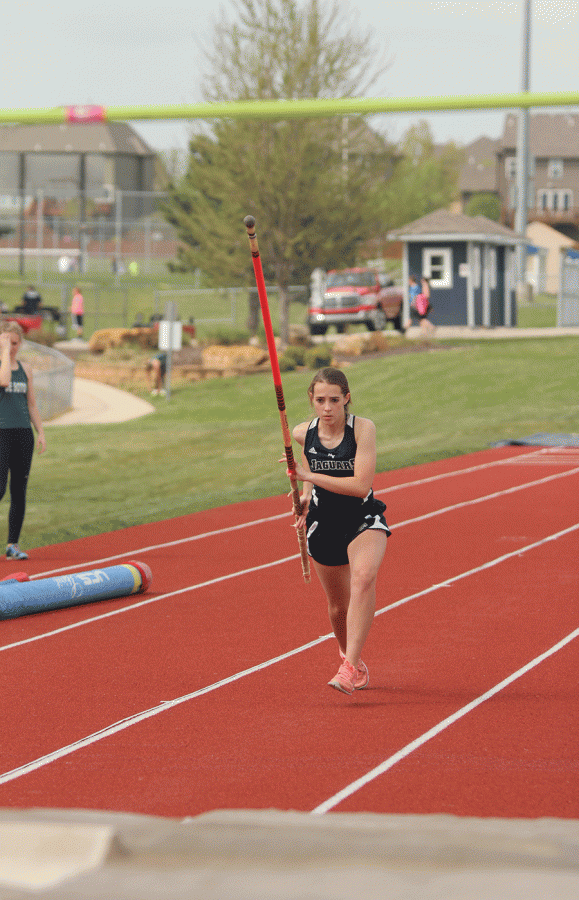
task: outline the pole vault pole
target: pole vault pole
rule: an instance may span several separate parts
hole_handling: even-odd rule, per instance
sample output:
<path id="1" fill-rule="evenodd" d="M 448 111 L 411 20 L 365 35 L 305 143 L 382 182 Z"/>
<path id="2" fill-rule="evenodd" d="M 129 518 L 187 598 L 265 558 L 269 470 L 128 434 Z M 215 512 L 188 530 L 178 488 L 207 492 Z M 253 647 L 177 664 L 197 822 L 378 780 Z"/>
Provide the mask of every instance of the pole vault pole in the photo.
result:
<path id="1" fill-rule="evenodd" d="M 292 492 L 293 507 L 296 519 L 301 515 L 302 507 L 296 474 L 296 466 L 294 458 L 291 437 L 288 424 L 280 370 L 262 267 L 260 254 L 255 229 L 255 219 L 251 216 L 247 216 L 244 220 L 248 235 L 257 287 L 264 325 L 278 408 L 280 417 L 285 453 Z M 306 582 L 310 582 L 310 571 L 305 528 L 297 528 L 303 576 Z"/>

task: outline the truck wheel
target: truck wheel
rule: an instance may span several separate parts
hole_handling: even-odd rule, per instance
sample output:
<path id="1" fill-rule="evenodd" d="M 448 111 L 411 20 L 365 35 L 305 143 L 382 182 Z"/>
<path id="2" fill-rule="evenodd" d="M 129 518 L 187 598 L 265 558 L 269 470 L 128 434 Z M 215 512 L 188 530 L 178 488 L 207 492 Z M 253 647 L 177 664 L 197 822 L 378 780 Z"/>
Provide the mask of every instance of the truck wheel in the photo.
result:
<path id="1" fill-rule="evenodd" d="M 391 320 L 393 324 L 394 329 L 398 331 L 403 331 L 402 326 L 402 322 L 401 313 L 400 313 Z"/>
<path id="2" fill-rule="evenodd" d="M 310 334 L 313 336 L 321 335 L 325 335 L 328 326 L 322 325 L 310 325 Z"/>
<path id="3" fill-rule="evenodd" d="M 379 308 L 374 313 L 372 318 L 366 321 L 367 327 L 369 331 L 382 331 L 385 329 L 387 320 L 385 314 L 383 310 Z"/>

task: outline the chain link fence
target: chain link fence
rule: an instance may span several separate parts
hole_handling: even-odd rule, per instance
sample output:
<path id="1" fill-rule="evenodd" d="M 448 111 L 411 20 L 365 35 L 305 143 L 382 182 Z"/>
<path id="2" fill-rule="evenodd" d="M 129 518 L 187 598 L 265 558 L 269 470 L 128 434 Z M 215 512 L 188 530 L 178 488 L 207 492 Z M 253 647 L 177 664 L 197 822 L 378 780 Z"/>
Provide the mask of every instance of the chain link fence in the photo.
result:
<path id="1" fill-rule="evenodd" d="M 579 326 L 579 252 L 569 251 L 566 253 L 562 253 L 560 263 L 560 287 L 557 306 L 557 327 Z"/>
<path id="2" fill-rule="evenodd" d="M 48 201 L 41 191 L 28 198 L 24 215 L 8 214 L 0 215 L 0 271 L 25 277 L 41 282 L 55 274 L 75 272 L 84 275 L 133 273 L 145 275 L 166 272 L 166 261 L 176 258 L 178 243 L 176 231 L 164 218 L 162 210 L 168 195 L 162 192 L 112 191 L 110 201 L 90 210 L 76 202 L 58 205 Z"/>
<path id="3" fill-rule="evenodd" d="M 72 408 L 73 398 L 74 363 L 58 350 L 28 341 L 24 341 L 19 356 L 31 365 L 34 376 L 34 389 L 38 407 L 43 421 L 47 421 L 60 415 Z"/>

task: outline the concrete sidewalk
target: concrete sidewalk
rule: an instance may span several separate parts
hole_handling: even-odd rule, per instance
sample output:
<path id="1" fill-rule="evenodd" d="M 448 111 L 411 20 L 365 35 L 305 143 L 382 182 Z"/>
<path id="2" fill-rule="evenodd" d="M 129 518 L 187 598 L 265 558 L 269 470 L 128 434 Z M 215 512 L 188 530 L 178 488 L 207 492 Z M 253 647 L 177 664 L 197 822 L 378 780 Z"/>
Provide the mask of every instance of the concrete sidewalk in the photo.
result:
<path id="1" fill-rule="evenodd" d="M 579 822 L 560 819 L 519 820 L 462 818 L 446 815 L 392 815 L 329 813 L 325 815 L 271 810 L 217 810 L 182 820 L 101 811 L 33 810 L 0 810 L 0 896 L 5 900 L 262 900 L 432 900 L 488 900 L 575 900 L 579 895 Z"/>
<path id="2" fill-rule="evenodd" d="M 516 339 L 543 338 L 567 336 L 579 337 L 579 326 L 538 328 L 521 328 L 495 327 L 489 328 L 481 327 L 471 328 L 464 326 L 437 326 L 434 338 L 442 340 L 461 339 L 479 340 L 484 339 Z M 410 339 L 420 338 L 421 330 L 419 326 L 412 326 L 406 330 L 406 336 Z"/>
<path id="3" fill-rule="evenodd" d="M 73 385 L 73 409 L 59 416 L 46 422 L 44 426 L 83 424 L 95 424 L 116 423 L 126 421 L 144 416 L 154 412 L 155 408 L 152 404 L 127 392 L 102 383 L 75 377 Z"/>

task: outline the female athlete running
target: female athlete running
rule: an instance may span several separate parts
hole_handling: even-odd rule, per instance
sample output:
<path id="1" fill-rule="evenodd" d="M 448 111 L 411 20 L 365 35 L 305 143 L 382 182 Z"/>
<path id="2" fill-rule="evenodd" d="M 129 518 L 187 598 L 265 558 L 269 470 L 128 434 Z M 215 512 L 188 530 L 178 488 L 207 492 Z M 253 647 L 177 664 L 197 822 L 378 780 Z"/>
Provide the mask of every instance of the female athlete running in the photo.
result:
<path id="1" fill-rule="evenodd" d="M 305 483 L 302 495 L 303 511 L 295 524 L 306 529 L 309 555 L 327 597 L 330 621 L 339 645 L 342 664 L 329 685 L 349 695 L 369 684 L 368 670 L 360 657 L 375 613 L 376 581 L 390 531 L 383 515 L 386 506 L 374 497 L 372 487 L 376 463 L 376 433 L 373 421 L 349 414 L 350 392 L 347 379 L 341 370 L 330 367 L 319 370 L 307 391 L 316 417 L 295 427 L 293 437 L 302 447 L 302 463 L 296 470 L 298 479 Z"/>

